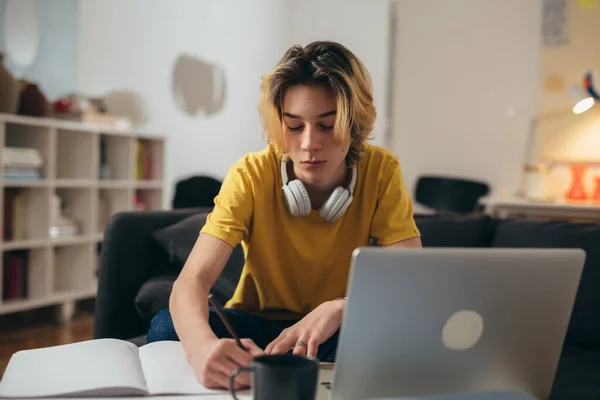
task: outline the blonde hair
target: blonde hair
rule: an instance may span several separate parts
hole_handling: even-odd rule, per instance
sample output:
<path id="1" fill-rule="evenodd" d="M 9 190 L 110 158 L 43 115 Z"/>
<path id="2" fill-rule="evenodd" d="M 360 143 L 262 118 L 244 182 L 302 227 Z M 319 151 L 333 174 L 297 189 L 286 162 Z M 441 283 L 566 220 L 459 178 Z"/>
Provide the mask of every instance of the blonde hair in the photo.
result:
<path id="1" fill-rule="evenodd" d="M 320 85 L 331 89 L 337 98 L 337 110 L 334 131 L 335 138 L 341 143 L 350 138 L 350 147 L 346 160 L 347 166 L 357 163 L 364 151 L 365 143 L 372 131 L 376 115 L 376 111 L 373 102 L 371 77 L 364 65 L 354 54 L 341 44 L 329 41 L 315 41 L 304 47 L 295 45 L 288 49 L 274 69 L 262 77 L 259 107 L 260 118 L 268 143 L 275 146 L 280 152 L 284 145 L 284 140 L 282 120 L 282 101 L 286 89 L 294 85 Z"/>

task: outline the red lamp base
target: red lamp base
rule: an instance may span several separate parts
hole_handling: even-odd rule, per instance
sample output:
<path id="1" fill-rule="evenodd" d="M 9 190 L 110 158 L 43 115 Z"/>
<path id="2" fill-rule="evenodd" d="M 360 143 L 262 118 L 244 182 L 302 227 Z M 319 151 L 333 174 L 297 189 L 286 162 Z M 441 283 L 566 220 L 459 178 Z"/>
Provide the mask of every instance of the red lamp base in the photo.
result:
<path id="1" fill-rule="evenodd" d="M 571 185 L 565 196 L 568 201 L 581 201 L 586 200 L 588 196 L 585 190 L 584 183 L 584 176 L 587 169 L 587 165 L 572 165 L 571 168 L 572 180 Z"/>

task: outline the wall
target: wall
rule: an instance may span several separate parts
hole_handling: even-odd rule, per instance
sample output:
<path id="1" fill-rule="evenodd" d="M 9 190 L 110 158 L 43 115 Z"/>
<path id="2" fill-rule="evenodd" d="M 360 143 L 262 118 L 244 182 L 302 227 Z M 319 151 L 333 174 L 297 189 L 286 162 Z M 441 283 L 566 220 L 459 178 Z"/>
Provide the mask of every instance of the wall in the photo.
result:
<path id="1" fill-rule="evenodd" d="M 586 187 L 591 192 L 594 187 L 594 177 L 600 177 L 600 103 L 586 113 L 575 115 L 570 111 L 574 103 L 568 92 L 569 86 L 574 85 L 581 87 L 585 72 L 594 70 L 595 88 L 600 86 L 600 1 L 560 0 L 566 3 L 562 36 L 563 40 L 556 42 L 545 42 L 540 50 L 541 63 L 540 67 L 541 83 L 539 94 L 540 101 L 538 135 L 538 150 L 537 154 L 539 161 L 555 163 L 546 183 L 547 194 L 561 198 L 570 185 L 571 178 L 568 168 L 570 162 L 591 162 L 595 163 L 585 176 Z"/>
<path id="2" fill-rule="evenodd" d="M 256 106 L 261 75 L 273 67 L 286 49 L 293 44 L 306 44 L 312 40 L 325 39 L 340 41 L 358 54 L 372 74 L 375 101 L 379 116 L 375 124 L 372 143 L 384 145 L 386 123 L 388 56 L 388 0 L 333 0 L 323 3 L 315 0 L 297 1 L 265 0 L 248 2 L 230 1 L 190 0 L 174 2 L 133 0 L 117 1 L 86 0 L 81 2 L 79 78 L 79 89 L 88 94 L 126 93 L 143 101 L 143 130 L 159 132 L 169 137 L 166 178 L 170 185 L 185 175 L 205 173 L 222 178 L 231 164 L 245 152 L 264 147 Z M 194 58 L 213 66 L 224 74 L 225 99 L 219 111 L 191 116 L 190 105 L 202 103 L 202 99 L 190 99 L 185 107 L 178 106 L 178 94 L 172 86 L 173 65 L 180 65 L 184 71 Z M 188 86 L 195 84 L 196 78 L 183 72 L 181 80 Z M 172 193 L 169 189 L 165 195 L 165 202 L 169 205 Z M 368 29 L 356 28 L 364 25 L 367 16 L 370 25 Z M 176 61 L 181 54 L 185 56 L 180 63 Z"/>
<path id="3" fill-rule="evenodd" d="M 167 180 L 172 184 L 176 179 L 192 173 L 206 173 L 222 177 L 231 163 L 244 153 L 264 147 L 256 109 L 260 76 L 271 68 L 289 45 L 319 39 L 330 39 L 342 42 L 358 54 L 372 74 L 378 115 L 373 143 L 385 145 L 386 116 L 393 116 L 392 150 L 400 156 L 408 187 L 412 190 L 418 176 L 425 173 L 440 173 L 488 181 L 493 187 L 495 195 L 506 196 L 516 191 L 530 117 L 535 114 L 538 99 L 541 16 L 541 0 L 530 1 L 456 0 L 452 2 L 408 0 L 399 0 L 394 73 L 393 102 L 387 101 L 389 23 L 388 0 L 331 0 L 327 2 L 266 0 L 249 2 L 194 0 L 174 2 L 130 0 L 124 2 L 89 0 L 81 3 L 79 85 L 82 91 L 94 94 L 118 91 L 129 92 L 144 100 L 147 118 L 143 128 L 168 135 Z M 225 98 L 219 111 L 193 115 L 187 107 L 180 107 L 170 79 L 175 61 L 182 54 L 201 61 L 224 74 Z M 515 109 L 515 119 L 507 117 L 510 109 Z M 169 204 L 171 193 L 167 191 L 165 199 Z"/>
<path id="4" fill-rule="evenodd" d="M 371 143 L 386 146 L 386 119 L 389 113 L 387 109 L 389 103 L 388 98 L 389 47 L 390 5 L 391 1 L 387 0 L 291 0 L 289 4 L 290 25 L 286 27 L 287 45 L 298 43 L 304 45 L 314 40 L 333 40 L 342 43 L 357 55 L 369 70 L 373 83 L 374 100 L 378 115 L 373 130 Z"/>
<path id="5" fill-rule="evenodd" d="M 55 0 L 51 1 L 33 0 L 0 0 L 0 52 L 5 52 L 12 48 L 25 50 L 34 58 L 26 57 L 32 61 L 27 65 L 21 65 L 13 60 L 10 53 L 5 57 L 6 65 L 17 78 L 25 78 L 38 82 L 41 88 L 50 100 L 66 94 L 72 93 L 77 88 L 77 68 L 78 0 Z M 19 43 L 6 43 L 11 38 Z M 10 8 L 17 13 L 9 14 Z M 8 28 L 12 32 L 5 32 Z M 34 50 L 29 53 L 29 49 Z"/>
<path id="6" fill-rule="evenodd" d="M 407 185 L 412 190 L 420 174 L 439 174 L 483 180 L 491 184 L 495 195 L 502 197 L 510 195 L 516 190 L 527 130 L 527 121 L 537 107 L 541 1 L 505 0 L 466 0 L 440 1 L 400 0 L 398 4 L 398 14 L 394 101 L 394 136 L 393 149 L 400 157 Z M 507 117 L 512 108 L 515 118 Z"/>
<path id="7" fill-rule="evenodd" d="M 207 174 L 222 178 L 230 167 L 244 152 L 262 149 L 265 145 L 257 112 L 260 76 L 274 66 L 285 50 L 284 36 L 287 20 L 286 3 L 279 0 L 255 0 L 250 2 L 227 0 L 181 0 L 174 2 L 159 0 L 87 0 L 80 3 L 79 89 L 86 94 L 125 93 L 141 100 L 147 118 L 143 126 L 144 130 L 168 135 L 166 162 L 166 180 L 172 186 L 177 179 L 193 174 Z M 173 75 L 176 68 L 191 88 L 201 80 L 206 88 L 216 82 L 216 91 L 225 98 L 216 101 L 217 105 L 203 111 L 195 107 L 203 99 L 196 99 L 189 92 L 187 101 L 181 99 L 187 89 Z M 170 207 L 173 187 L 169 187 L 164 198 L 165 204 Z M 194 67 L 201 71 L 198 76 L 194 76 Z M 177 69 L 178 59 L 183 67 Z"/>

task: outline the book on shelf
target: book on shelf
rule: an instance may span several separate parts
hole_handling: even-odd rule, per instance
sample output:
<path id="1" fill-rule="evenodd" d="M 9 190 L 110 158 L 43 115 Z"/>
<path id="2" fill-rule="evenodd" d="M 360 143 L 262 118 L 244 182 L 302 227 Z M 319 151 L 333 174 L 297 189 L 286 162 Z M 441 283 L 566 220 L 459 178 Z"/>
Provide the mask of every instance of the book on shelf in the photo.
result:
<path id="1" fill-rule="evenodd" d="M 134 198 L 134 208 L 135 210 L 140 211 L 149 210 L 149 208 L 147 204 L 141 198 L 139 194 L 140 193 L 135 193 Z"/>
<path id="2" fill-rule="evenodd" d="M 6 180 L 39 180 L 43 178 L 42 170 L 43 164 L 43 159 L 41 154 L 38 149 L 30 148 L 7 147 L 2 149 L 2 155 L 3 177 Z"/>
<path id="3" fill-rule="evenodd" d="M 100 158 L 99 179 L 106 180 L 113 179 L 112 172 L 108 162 L 108 149 L 107 138 L 102 134 L 99 139 L 100 143 Z"/>
<path id="4" fill-rule="evenodd" d="M 153 179 L 153 164 L 151 144 L 143 140 L 137 139 L 136 142 L 136 180 L 148 180 Z"/>
<path id="5" fill-rule="evenodd" d="M 24 240 L 27 236 L 26 224 L 27 208 L 27 203 L 28 199 L 26 191 L 11 188 L 6 190 L 5 189 L 3 207 L 4 207 L 3 222 L 3 241 L 20 240 Z"/>
<path id="6" fill-rule="evenodd" d="M 223 390 L 214 390 L 206 388 L 196 380 L 194 373 L 180 342 L 176 341 L 163 341 L 155 342 L 139 347 L 130 342 L 118 339 L 93 339 L 85 341 L 49 347 L 19 351 L 13 354 L 9 361 L 0 385 L 0 398 L 23 398 L 70 397 L 148 396 L 167 395 L 202 395 L 227 392 Z"/>
<path id="7" fill-rule="evenodd" d="M 102 247 L 103 243 L 99 241 L 96 245 L 94 261 L 95 264 L 94 269 L 94 276 L 97 280 L 98 279 L 100 275 L 101 263 L 102 251 Z"/>
<path id="8" fill-rule="evenodd" d="M 2 163 L 4 167 L 33 167 L 40 168 L 43 164 L 43 159 L 39 150 L 32 148 L 10 147 L 4 147 L 2 150 Z"/>
<path id="9" fill-rule="evenodd" d="M 28 281 L 27 277 L 28 273 L 28 261 L 27 252 L 23 250 L 14 250 L 3 253 L 3 272 L 2 276 L 3 290 L 2 300 L 7 301 L 7 300 L 24 299 L 28 297 Z"/>
<path id="10" fill-rule="evenodd" d="M 43 179 L 42 173 L 38 168 L 32 167 L 22 167 L 18 168 L 6 167 L 5 166 L 3 176 L 5 180 L 39 180 Z"/>

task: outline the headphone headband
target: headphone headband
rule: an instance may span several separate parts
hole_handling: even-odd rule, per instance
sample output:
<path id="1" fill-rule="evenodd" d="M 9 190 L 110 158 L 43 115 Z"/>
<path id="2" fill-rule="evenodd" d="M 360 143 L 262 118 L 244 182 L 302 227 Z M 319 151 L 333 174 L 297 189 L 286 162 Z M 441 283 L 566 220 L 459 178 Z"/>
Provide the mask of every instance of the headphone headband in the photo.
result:
<path id="1" fill-rule="evenodd" d="M 299 217 L 304 216 L 309 214 L 311 210 L 311 202 L 305 187 L 300 180 L 296 179 L 288 183 L 287 163 L 290 159 L 286 153 L 281 160 L 281 174 L 283 182 L 283 194 L 289 210 L 293 216 Z M 319 214 L 326 222 L 333 222 L 339 219 L 352 202 L 357 179 L 357 166 L 352 166 L 352 175 L 350 184 L 347 189 L 341 186 L 336 187 L 321 206 L 319 210 Z"/>
<path id="2" fill-rule="evenodd" d="M 291 159 L 287 154 L 282 157 L 281 166 L 281 173 L 284 186 L 287 184 L 289 180 L 287 172 L 287 162 Z M 352 173 L 351 182 L 347 190 L 353 195 L 357 179 L 357 167 L 353 165 L 352 169 Z"/>
<path id="3" fill-rule="evenodd" d="M 283 181 L 284 186 L 285 185 L 288 183 L 287 164 L 287 163 L 289 160 L 290 159 L 288 155 L 284 155 L 282 158 L 281 165 L 281 173 Z"/>
<path id="4" fill-rule="evenodd" d="M 355 164 L 352 168 L 352 176 L 350 185 L 348 189 L 351 194 L 353 195 L 357 179 L 357 168 Z"/>

